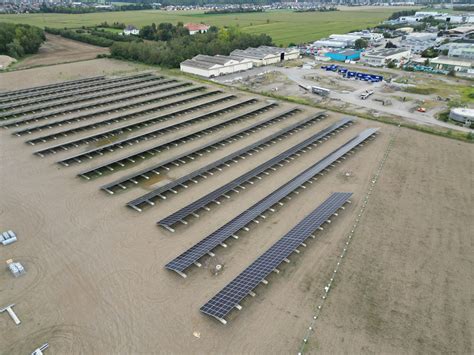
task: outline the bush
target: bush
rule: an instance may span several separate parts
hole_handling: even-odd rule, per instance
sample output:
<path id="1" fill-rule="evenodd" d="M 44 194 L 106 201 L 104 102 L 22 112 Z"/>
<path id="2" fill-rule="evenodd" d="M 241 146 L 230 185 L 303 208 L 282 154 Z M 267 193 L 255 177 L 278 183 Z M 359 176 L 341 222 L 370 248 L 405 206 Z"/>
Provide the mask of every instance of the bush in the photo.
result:
<path id="1" fill-rule="evenodd" d="M 44 32 L 40 28 L 28 25 L 20 24 L 14 24 L 0 23 L 0 54 L 5 54 L 15 58 L 20 58 L 28 54 L 33 54 L 37 52 L 41 45 L 45 40 Z"/>

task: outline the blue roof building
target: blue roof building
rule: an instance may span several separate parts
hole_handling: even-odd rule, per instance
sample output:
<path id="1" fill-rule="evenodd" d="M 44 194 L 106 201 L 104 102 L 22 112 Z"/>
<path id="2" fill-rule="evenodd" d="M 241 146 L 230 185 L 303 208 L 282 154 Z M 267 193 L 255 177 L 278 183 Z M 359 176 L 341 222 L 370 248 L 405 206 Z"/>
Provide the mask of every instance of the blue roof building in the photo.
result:
<path id="1" fill-rule="evenodd" d="M 329 52 L 324 55 L 334 60 L 343 62 L 347 60 L 355 61 L 360 59 L 360 51 L 351 50 L 347 49 L 348 50 L 344 50 L 333 52 Z"/>

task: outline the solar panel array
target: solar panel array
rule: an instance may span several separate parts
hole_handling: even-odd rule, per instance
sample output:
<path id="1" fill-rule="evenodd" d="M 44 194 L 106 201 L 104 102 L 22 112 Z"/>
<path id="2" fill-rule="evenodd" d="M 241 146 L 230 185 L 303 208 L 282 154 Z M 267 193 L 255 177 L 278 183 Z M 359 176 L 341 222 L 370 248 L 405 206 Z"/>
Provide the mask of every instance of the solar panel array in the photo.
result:
<path id="1" fill-rule="evenodd" d="M 289 126 L 281 130 L 245 147 L 192 172 L 187 174 L 153 190 L 146 194 L 127 203 L 128 206 L 136 210 L 140 211 L 143 204 L 153 205 L 156 198 L 166 199 L 166 193 L 171 191 L 174 195 L 181 188 L 189 188 L 186 184 L 190 182 L 194 183 L 198 183 L 198 179 L 204 175 L 216 170 L 221 170 L 226 167 L 230 166 L 230 164 L 238 162 L 236 159 L 241 159 L 259 152 L 265 148 L 300 130 L 308 127 L 326 116 L 324 112 L 319 112 Z"/>
<path id="2" fill-rule="evenodd" d="M 112 108 L 108 107 L 105 109 L 75 116 L 51 122 L 49 121 L 43 124 L 26 128 L 12 132 L 13 135 L 20 136 L 64 125 L 91 119 L 96 118 L 101 115 L 110 114 L 150 104 L 153 106 L 144 108 L 139 110 L 90 124 L 87 128 L 90 129 L 134 118 L 146 114 L 156 112 L 174 106 L 190 103 L 196 100 L 216 95 L 223 93 L 218 90 L 214 91 L 210 91 L 202 93 L 204 87 L 191 87 L 168 94 L 162 95 L 155 98 L 137 102 L 123 104 Z M 191 94 L 197 92 L 197 94 L 165 104 L 159 105 L 153 105 L 156 103 L 173 98 Z M 165 91 L 170 91 L 183 86 L 187 87 L 189 83 L 177 84 L 176 87 L 166 89 Z M 8 125 L 6 123 L 4 127 L 11 127 L 16 125 L 13 123 Z M 227 97 L 234 97 L 232 94 Z M 208 102 L 214 102 L 212 100 Z"/>
<path id="3" fill-rule="evenodd" d="M 90 149 L 67 156 L 63 153 L 57 163 L 68 166 L 85 161 L 93 163 L 77 175 L 88 180 L 113 172 L 129 165 L 136 165 L 146 159 L 245 120 L 252 119 L 249 124 L 233 132 L 196 144 L 190 149 L 146 165 L 143 169 L 123 176 L 100 187 L 104 191 L 113 194 L 149 180 L 174 168 L 188 163 L 259 131 L 303 112 L 300 107 L 280 108 L 277 101 L 264 101 L 257 98 L 247 98 L 187 82 L 146 73 L 116 78 L 96 77 L 8 92 L 0 94 L 0 128 L 20 127 L 11 132 L 15 136 L 32 135 L 25 143 L 41 146 L 33 153 L 41 157 L 91 145 Z M 266 218 L 264 213 L 275 210 L 307 184 L 374 135 L 378 129 L 367 129 L 279 187 L 166 264 L 165 268 L 186 277 L 185 271 L 192 265 L 200 266 L 199 260 L 207 255 L 213 255 L 213 250 L 231 237 L 237 238 L 241 230 L 248 231 L 251 224 Z M 238 276 L 201 307 L 201 311 L 225 323 L 225 318 L 233 308 L 241 308 L 239 303 L 283 261 L 350 198 L 351 193 L 335 193 L 266 251 Z M 188 224 L 186 219 L 211 206 L 230 196 L 299 156 L 352 123 L 352 119 L 344 118 L 301 141 L 220 187 L 216 188 L 157 222 L 159 226 L 173 232 L 177 224 Z M 153 206 L 158 199 L 164 200 L 189 186 L 189 182 L 196 183 L 231 165 L 249 157 L 314 124 L 327 116 L 324 111 L 305 117 L 203 166 L 198 166 L 194 170 L 128 202 L 127 206 L 140 211 L 145 206 Z M 112 160 L 94 166 L 93 158 L 145 142 L 151 142 L 144 147 L 133 148 Z M 207 123 L 180 135 L 174 135 L 168 139 L 158 139 L 182 129 L 203 122 Z M 64 139 L 75 134 L 79 136 Z"/>
<path id="4" fill-rule="evenodd" d="M 273 208 L 283 199 L 298 189 L 310 180 L 327 168 L 333 163 L 374 135 L 379 129 L 367 129 L 341 146 L 337 149 L 283 185 L 215 231 L 171 261 L 164 266 L 168 269 L 175 271 L 181 275 L 184 275 L 184 271 L 189 267 L 197 263 L 199 259 L 211 252 L 212 250 L 239 231 L 258 218 L 266 211 Z M 172 230 L 168 225 L 158 224 L 167 229 Z"/>
<path id="5" fill-rule="evenodd" d="M 22 108 L 17 110 L 9 111 L 4 113 L 0 113 L 0 119 L 6 119 L 20 117 L 30 113 L 42 112 L 43 111 L 58 107 L 62 107 L 69 104 L 74 105 L 79 102 L 89 101 L 104 97 L 117 96 L 125 94 L 130 92 L 134 92 L 134 95 L 122 96 L 123 99 L 139 96 L 146 96 L 163 91 L 162 86 L 166 84 L 170 84 L 177 81 L 167 79 L 165 80 L 159 80 L 155 83 L 151 83 L 147 82 L 136 87 L 132 87 L 126 86 L 125 88 L 121 88 L 105 92 L 99 94 L 95 92 L 90 95 L 83 95 L 79 97 L 75 97 L 50 103 L 46 103 L 35 106 Z M 114 98 L 101 101 L 97 103 L 86 103 L 80 106 L 68 108 L 66 112 L 73 110 L 78 110 L 92 107 L 97 107 L 102 104 L 116 101 L 118 99 Z M 137 90 L 141 90 L 139 93 L 135 92 Z M 57 113 L 62 113 L 60 109 Z M 39 114 L 38 118 L 42 116 Z"/>
<path id="6" fill-rule="evenodd" d="M 29 98 L 20 99 L 6 103 L 0 103 L 0 110 L 23 107 L 42 104 L 52 101 L 63 104 L 68 102 L 62 101 L 57 101 L 57 100 L 75 97 L 74 103 L 79 102 L 76 100 L 83 100 L 87 97 L 82 94 L 91 94 L 91 89 L 87 87 L 79 90 L 69 91 L 63 91 L 50 95 L 45 95 Z M 125 77 L 103 82 L 94 86 L 94 92 L 99 93 L 97 92 L 107 91 L 107 95 L 110 95 L 112 89 L 127 87 L 129 88 L 134 85 L 136 89 L 141 88 L 140 84 L 160 81 L 160 83 L 170 82 L 162 77 L 150 75 L 142 76 Z M 38 109 L 38 105 L 32 109 L 34 110 Z"/>
<path id="7" fill-rule="evenodd" d="M 151 125 L 169 120 L 173 118 L 177 118 L 177 114 L 166 114 L 147 118 L 146 120 L 133 123 L 103 132 L 90 135 L 66 142 L 47 147 L 34 153 L 41 156 L 70 148 L 77 147 L 82 144 L 87 144 L 133 131 L 134 129 L 146 127 Z M 140 134 L 123 139 L 100 148 L 109 148 L 115 145 L 121 145 L 130 142 L 137 142 L 150 139 L 166 133 L 171 132 L 183 127 L 187 127 L 192 124 L 197 123 L 240 108 L 257 102 L 257 99 L 248 99 L 228 106 L 175 123 L 168 124 L 167 126 L 161 127 L 152 131 Z M 222 103 L 235 98 L 235 95 L 228 95 L 211 101 L 214 103 Z M 197 106 L 203 107 L 203 105 L 210 106 L 210 101 Z M 194 106 L 187 110 L 188 113 L 197 108 Z M 43 137 L 39 137 L 34 140 L 36 143 L 38 139 L 46 139 Z M 54 133 L 53 136 L 64 133 Z M 26 142 L 31 144 L 31 141 Z"/>
<path id="8" fill-rule="evenodd" d="M 134 130 L 152 125 L 172 119 L 177 118 L 184 114 L 188 114 L 203 108 L 209 107 L 213 105 L 236 99 L 236 95 L 226 95 L 209 101 L 183 109 L 176 110 L 173 112 L 154 116 L 109 130 L 104 132 L 93 134 L 89 136 L 63 143 L 67 147 L 70 145 L 85 144 Z M 116 118 L 108 119 L 101 121 L 97 123 L 93 123 L 71 128 L 57 132 L 27 140 L 26 143 L 34 145 L 56 139 L 61 137 L 65 137 L 76 133 L 85 131 L 125 120 L 130 117 L 134 117 L 135 112 L 127 115 L 129 117 L 120 116 L 120 121 Z M 184 122 L 192 122 L 196 120 L 207 118 L 237 109 L 251 103 L 254 103 L 258 100 L 251 98 L 211 112 L 187 120 Z M 49 150 L 56 148 L 54 147 L 48 147 Z"/>
<path id="9" fill-rule="evenodd" d="M 201 312 L 216 318 L 224 323 L 226 322 L 224 318 L 235 308 L 240 306 L 239 303 L 285 260 L 299 247 L 303 244 L 310 235 L 320 227 L 348 201 L 353 193 L 343 193 L 339 192 L 333 194 L 294 227 L 259 257 L 249 266 L 206 303 L 200 308 Z"/>
<path id="10" fill-rule="evenodd" d="M 163 151 L 178 145 L 201 137 L 201 135 L 205 135 L 227 126 L 269 110 L 277 106 L 276 104 L 271 103 L 238 115 L 202 129 L 196 131 L 142 150 L 138 152 L 134 152 L 126 156 L 114 161 L 115 164 L 118 160 L 122 162 L 127 161 L 132 162 L 137 158 L 145 159 L 146 155 L 149 154 L 152 156 Z M 143 134 L 121 140 L 81 153 L 75 155 L 58 161 L 62 165 L 68 166 L 75 163 L 81 163 L 83 158 L 91 159 L 95 156 L 110 152 L 117 148 L 121 149 L 125 146 L 144 140 L 146 140 L 153 137 L 153 135 Z"/>
<path id="11" fill-rule="evenodd" d="M 56 110 L 16 119 L 11 119 L 4 123 L 0 124 L 0 127 L 17 127 L 39 121 L 56 118 L 59 115 L 64 115 L 82 111 L 83 110 L 88 110 L 123 102 L 127 99 L 135 99 L 142 96 L 147 96 L 161 92 L 164 92 L 179 88 L 188 87 L 192 85 L 189 83 L 178 83 L 150 91 L 143 94 L 132 94 L 127 97 L 118 99 L 104 100 L 92 104 L 88 104 L 72 107 L 67 107 Z M 106 114 L 141 106 L 153 103 L 174 97 L 198 91 L 203 91 L 205 87 L 191 87 L 176 93 L 162 95 L 161 97 L 146 98 L 141 100 L 137 100 L 131 103 L 127 102 L 112 109 L 108 107 L 103 110 L 96 111 L 82 115 L 80 119 L 89 119 L 100 114 Z M 42 128 L 49 128 L 54 123 L 47 123 Z M 18 135 L 19 131 L 14 133 Z M 72 121 L 77 121 L 77 118 Z"/>
<path id="12" fill-rule="evenodd" d="M 205 153 L 210 153 L 212 149 L 216 150 L 225 145 L 256 131 L 260 130 L 300 112 L 300 109 L 293 108 L 276 115 L 253 124 L 238 131 L 210 142 L 157 164 L 142 170 L 138 172 L 119 179 L 111 183 L 102 186 L 101 189 L 110 193 L 112 193 L 116 190 L 121 189 L 126 189 L 128 185 L 137 185 L 140 181 L 149 179 L 149 174 L 159 174 L 161 169 L 168 171 L 170 170 L 170 165 L 180 166 L 178 164 L 186 164 L 187 161 L 191 161 Z M 87 179 L 89 176 L 83 174 L 89 174 L 96 169 L 91 169 L 77 174 Z M 179 163 L 172 164 L 178 159 Z"/>
<path id="13" fill-rule="evenodd" d="M 204 196 L 192 202 L 186 206 L 159 221 L 158 224 L 172 229 L 178 223 L 183 221 L 188 217 L 197 213 L 201 209 L 213 202 L 219 201 L 222 196 L 228 197 L 236 188 L 244 185 L 245 183 L 250 182 L 255 178 L 260 178 L 260 176 L 270 169 L 274 169 L 283 162 L 289 162 L 291 158 L 298 155 L 302 150 L 310 148 L 314 144 L 329 136 L 339 129 L 352 122 L 351 119 L 346 118 L 314 134 L 308 138 L 256 167 L 253 169 L 243 174 L 226 184 L 216 189 Z"/>
<path id="14" fill-rule="evenodd" d="M 104 81 L 106 80 L 104 76 L 99 76 L 95 77 L 62 82 L 55 84 L 40 86 L 25 89 L 10 91 L 0 93 L 0 102 L 5 102 L 18 99 L 24 97 L 29 97 L 36 96 L 49 93 L 49 92 L 53 91 L 55 92 L 60 90 L 64 91 L 68 87 L 75 87 L 87 83 Z M 93 86 L 95 84 L 90 84 Z"/>

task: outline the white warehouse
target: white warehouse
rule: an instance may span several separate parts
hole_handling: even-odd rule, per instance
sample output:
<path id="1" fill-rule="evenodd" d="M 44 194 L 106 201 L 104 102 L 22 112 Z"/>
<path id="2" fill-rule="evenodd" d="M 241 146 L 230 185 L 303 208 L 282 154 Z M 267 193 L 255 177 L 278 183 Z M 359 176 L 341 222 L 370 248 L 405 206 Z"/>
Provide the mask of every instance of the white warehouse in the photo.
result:
<path id="1" fill-rule="evenodd" d="M 193 58 L 185 61 L 180 64 L 181 71 L 210 78 L 243 71 L 253 68 L 253 64 L 251 60 L 245 58 L 230 56 L 224 56 L 218 55 L 214 56 L 202 55 L 198 55 Z"/>
<path id="2" fill-rule="evenodd" d="M 362 52 L 361 55 L 360 62 L 373 66 L 384 66 L 393 61 L 399 66 L 409 59 L 411 55 L 410 49 L 400 48 L 386 48 L 382 49 L 378 49 L 370 51 Z"/>
<path id="3" fill-rule="evenodd" d="M 249 48 L 242 50 L 237 49 L 231 52 L 231 56 L 234 57 L 244 58 L 252 61 L 254 66 L 261 66 L 273 64 L 278 63 L 282 61 L 291 60 L 299 58 L 300 54 L 299 50 L 297 49 L 273 47 L 269 46 L 261 46 L 257 48 Z"/>

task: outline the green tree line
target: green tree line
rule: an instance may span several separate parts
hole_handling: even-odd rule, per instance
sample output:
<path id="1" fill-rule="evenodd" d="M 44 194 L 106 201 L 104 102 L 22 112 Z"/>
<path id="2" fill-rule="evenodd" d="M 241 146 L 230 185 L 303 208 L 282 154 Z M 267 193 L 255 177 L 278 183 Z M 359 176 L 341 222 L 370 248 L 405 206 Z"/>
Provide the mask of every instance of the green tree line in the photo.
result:
<path id="1" fill-rule="evenodd" d="M 4 54 L 18 59 L 28 54 L 33 54 L 37 52 L 41 45 L 46 39 L 43 30 L 37 27 L 21 24 L 16 24 L 0 23 L 0 54 Z"/>
<path id="2" fill-rule="evenodd" d="M 261 45 L 271 45 L 272 41 L 271 37 L 265 34 L 255 35 L 240 32 L 237 28 L 223 28 L 211 27 L 207 33 L 191 35 L 177 35 L 166 41 L 155 41 L 140 43 L 133 42 L 129 43 L 114 43 L 111 48 L 111 55 L 116 58 L 132 60 L 142 62 L 148 64 L 153 64 L 171 68 L 178 68 L 180 63 L 199 54 L 214 55 L 218 54 L 227 55 L 235 49 L 244 49 L 250 47 L 257 47 Z"/>

